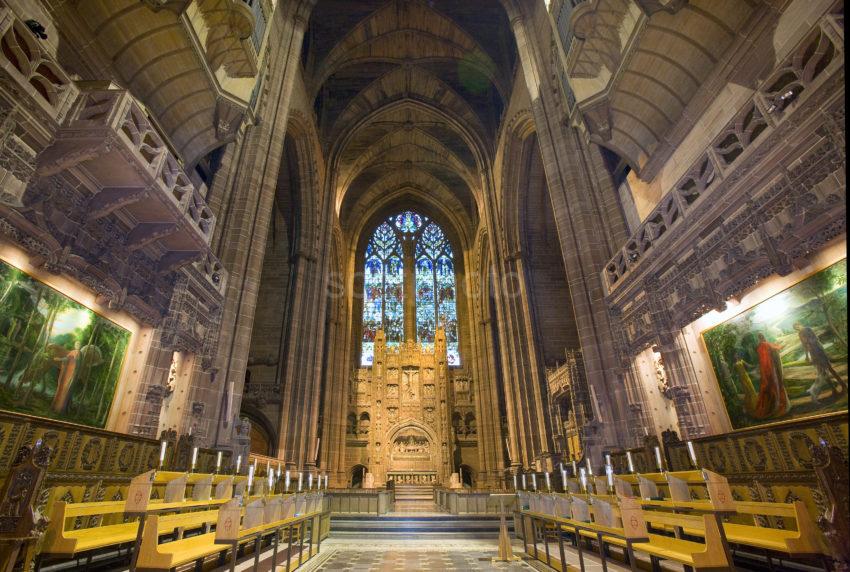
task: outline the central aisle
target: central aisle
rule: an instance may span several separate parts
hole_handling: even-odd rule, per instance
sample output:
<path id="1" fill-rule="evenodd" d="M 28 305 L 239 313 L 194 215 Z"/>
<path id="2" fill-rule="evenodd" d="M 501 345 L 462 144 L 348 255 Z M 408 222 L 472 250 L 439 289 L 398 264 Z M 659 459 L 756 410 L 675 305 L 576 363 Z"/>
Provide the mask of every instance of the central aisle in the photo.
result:
<path id="1" fill-rule="evenodd" d="M 498 570 L 535 570 L 523 560 L 507 563 L 493 563 L 492 558 L 496 555 L 498 547 L 495 539 L 380 539 L 375 539 L 367 534 L 360 538 L 330 538 L 322 544 L 322 553 L 304 568 L 305 572 L 319 571 L 382 572 L 439 571 L 468 571 L 472 572 Z M 521 542 L 514 542 L 514 550 L 517 555 L 521 553 Z"/>

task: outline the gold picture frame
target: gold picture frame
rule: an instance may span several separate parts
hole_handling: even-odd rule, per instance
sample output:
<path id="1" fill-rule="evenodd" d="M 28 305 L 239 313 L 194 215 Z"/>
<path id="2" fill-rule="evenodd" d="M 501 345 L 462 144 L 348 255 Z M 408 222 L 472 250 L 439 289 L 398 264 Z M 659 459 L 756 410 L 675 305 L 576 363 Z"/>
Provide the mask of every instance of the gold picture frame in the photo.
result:
<path id="1" fill-rule="evenodd" d="M 735 430 L 766 426 L 840 412 L 847 409 L 847 306 L 846 257 L 808 275 L 764 300 L 701 332 L 700 336 L 730 425 Z"/>

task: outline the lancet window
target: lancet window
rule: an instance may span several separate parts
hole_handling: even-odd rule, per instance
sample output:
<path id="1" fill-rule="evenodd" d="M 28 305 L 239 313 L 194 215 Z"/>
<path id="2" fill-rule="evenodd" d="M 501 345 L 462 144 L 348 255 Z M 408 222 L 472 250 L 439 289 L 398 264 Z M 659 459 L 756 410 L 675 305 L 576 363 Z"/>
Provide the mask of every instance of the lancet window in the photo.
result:
<path id="1" fill-rule="evenodd" d="M 436 328 L 441 325 L 446 331 L 448 365 L 460 366 L 457 319 L 455 270 L 452 248 L 441 227 L 427 217 L 411 211 L 405 211 L 389 218 L 376 228 L 366 247 L 364 277 L 363 329 L 361 356 L 361 366 L 371 366 L 374 361 L 374 341 L 378 330 L 383 328 L 388 346 L 398 345 L 407 337 L 415 340 L 427 348 L 433 348 Z M 405 287 L 405 267 L 412 270 L 408 278 L 412 283 Z M 405 306 L 414 314 L 405 319 Z"/>

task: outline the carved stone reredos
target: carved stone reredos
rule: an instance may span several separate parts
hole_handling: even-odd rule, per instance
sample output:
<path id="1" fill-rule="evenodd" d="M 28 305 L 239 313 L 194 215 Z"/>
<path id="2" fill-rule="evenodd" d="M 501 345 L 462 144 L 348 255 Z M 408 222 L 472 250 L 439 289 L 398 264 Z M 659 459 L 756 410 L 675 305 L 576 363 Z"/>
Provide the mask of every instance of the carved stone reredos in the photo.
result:
<path id="1" fill-rule="evenodd" d="M 455 449 L 459 440 L 475 442 L 476 437 L 474 403 L 470 397 L 474 384 L 468 376 L 449 369 L 446 364 L 446 348 L 443 334 L 439 329 L 435 344 L 421 344 L 410 341 L 388 347 L 381 332 L 376 337 L 374 366 L 370 368 L 359 368 L 352 373 L 349 406 L 348 446 L 359 452 L 365 449 L 359 461 L 367 466 L 378 484 L 390 479 L 400 482 L 433 483 L 446 482 L 455 468 Z M 457 428 L 452 426 L 453 418 L 462 421 Z"/>

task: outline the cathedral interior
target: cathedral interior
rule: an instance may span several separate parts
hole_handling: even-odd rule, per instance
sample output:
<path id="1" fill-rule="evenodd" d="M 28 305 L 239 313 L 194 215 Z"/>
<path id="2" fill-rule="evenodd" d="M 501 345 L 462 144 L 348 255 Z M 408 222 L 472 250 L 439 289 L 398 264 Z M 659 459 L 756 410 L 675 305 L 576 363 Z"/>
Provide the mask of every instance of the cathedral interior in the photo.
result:
<path id="1" fill-rule="evenodd" d="M 0 565 L 3 571 L 128 570 L 531 570 L 773 571 L 850 570 L 844 33 L 844 0 L 0 0 Z"/>

